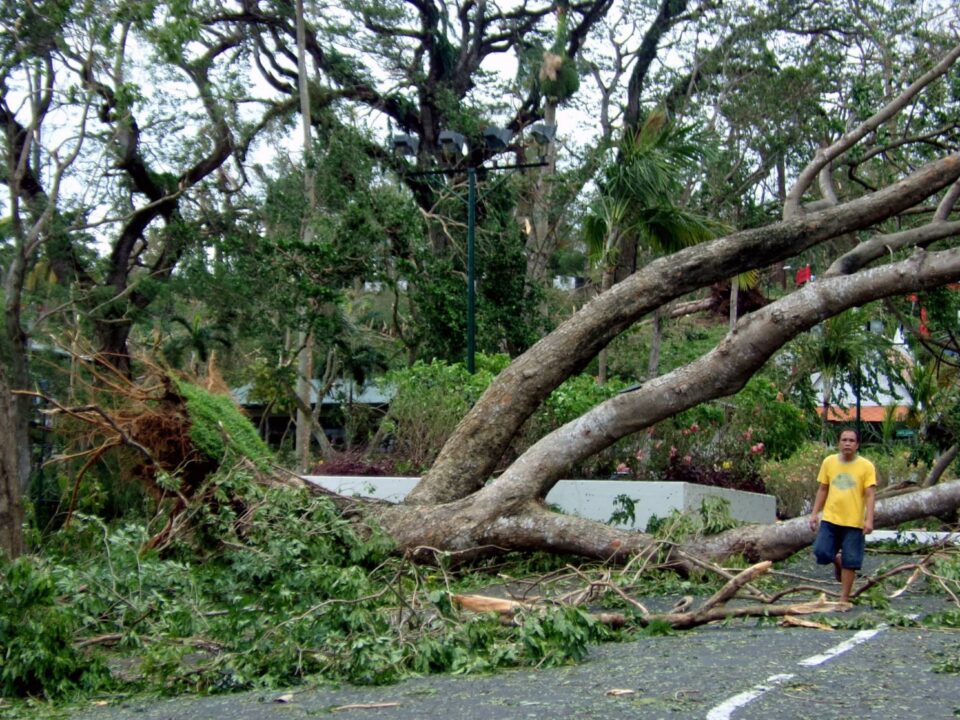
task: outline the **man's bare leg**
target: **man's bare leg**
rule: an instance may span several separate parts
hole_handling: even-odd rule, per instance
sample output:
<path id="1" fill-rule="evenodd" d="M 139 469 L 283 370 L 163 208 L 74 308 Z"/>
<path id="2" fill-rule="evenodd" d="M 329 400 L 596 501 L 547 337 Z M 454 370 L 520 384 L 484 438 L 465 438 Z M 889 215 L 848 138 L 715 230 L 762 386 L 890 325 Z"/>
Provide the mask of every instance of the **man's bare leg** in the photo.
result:
<path id="1" fill-rule="evenodd" d="M 842 568 L 841 571 L 841 593 L 840 602 L 849 602 L 856 575 L 856 571 L 852 569 Z"/>

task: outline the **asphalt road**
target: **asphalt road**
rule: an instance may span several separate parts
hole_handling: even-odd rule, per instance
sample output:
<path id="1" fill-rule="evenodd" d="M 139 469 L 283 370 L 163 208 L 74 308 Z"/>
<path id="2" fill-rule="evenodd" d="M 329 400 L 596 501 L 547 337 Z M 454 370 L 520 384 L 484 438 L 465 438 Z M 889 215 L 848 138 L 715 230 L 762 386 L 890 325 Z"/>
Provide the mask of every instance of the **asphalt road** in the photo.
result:
<path id="1" fill-rule="evenodd" d="M 960 717 L 960 676 L 931 671 L 937 661 L 960 653 L 960 631 L 886 625 L 887 620 L 909 614 L 921 615 L 954 607 L 942 596 L 908 595 L 895 600 L 887 613 L 858 607 L 843 617 L 860 618 L 861 629 L 831 630 L 780 627 L 773 621 L 746 620 L 698 628 L 678 634 L 596 647 L 584 664 L 560 668 L 506 672 L 491 676 L 442 676 L 419 678 L 380 688 L 331 685 L 272 692 L 252 692 L 216 697 L 128 701 L 110 706 L 91 706 L 68 715 L 75 720 L 196 720 L 230 718 L 241 720 L 274 720 L 332 715 L 347 718 L 389 718 L 399 720 L 509 720 L 530 718 L 635 719 L 782 720 L 856 720 L 918 718 L 937 720 Z"/>

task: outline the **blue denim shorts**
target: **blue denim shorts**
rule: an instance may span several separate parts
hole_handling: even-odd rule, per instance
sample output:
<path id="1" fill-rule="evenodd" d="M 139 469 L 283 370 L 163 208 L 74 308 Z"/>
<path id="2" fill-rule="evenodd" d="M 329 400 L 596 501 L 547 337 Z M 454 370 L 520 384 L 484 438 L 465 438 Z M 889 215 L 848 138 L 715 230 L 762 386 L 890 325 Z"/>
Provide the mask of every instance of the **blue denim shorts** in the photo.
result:
<path id="1" fill-rule="evenodd" d="M 863 560 L 865 544 L 865 536 L 861 528 L 836 525 L 827 521 L 820 521 L 818 533 L 813 546 L 813 552 L 817 563 L 822 565 L 832 563 L 837 553 L 841 552 L 841 564 L 843 568 L 856 570 L 861 568 Z"/>

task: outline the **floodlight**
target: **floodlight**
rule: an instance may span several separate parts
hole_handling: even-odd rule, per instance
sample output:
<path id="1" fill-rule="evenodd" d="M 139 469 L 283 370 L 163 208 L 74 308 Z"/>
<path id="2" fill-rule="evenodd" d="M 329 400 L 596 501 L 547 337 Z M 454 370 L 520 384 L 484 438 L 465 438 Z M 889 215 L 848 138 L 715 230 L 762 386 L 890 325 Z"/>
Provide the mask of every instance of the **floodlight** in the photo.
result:
<path id="1" fill-rule="evenodd" d="M 546 145 L 553 141 L 556 134 L 557 128 L 556 124 L 542 123 L 536 123 L 530 127 L 530 132 L 534 140 L 539 144 Z"/>
<path id="2" fill-rule="evenodd" d="M 452 131 L 447 130 L 440 132 L 439 139 L 441 153 L 445 156 L 450 157 L 463 157 L 466 142 L 465 138 L 462 134 Z"/>
<path id="3" fill-rule="evenodd" d="M 500 152 L 507 149 L 514 134 L 508 129 L 492 126 L 488 126 L 483 130 L 483 135 L 487 149 L 494 152 Z"/>
<path id="4" fill-rule="evenodd" d="M 409 156 L 416 156 L 419 146 L 419 139 L 415 136 L 407 134 L 398 134 L 391 137 L 392 146 L 394 151 Z"/>

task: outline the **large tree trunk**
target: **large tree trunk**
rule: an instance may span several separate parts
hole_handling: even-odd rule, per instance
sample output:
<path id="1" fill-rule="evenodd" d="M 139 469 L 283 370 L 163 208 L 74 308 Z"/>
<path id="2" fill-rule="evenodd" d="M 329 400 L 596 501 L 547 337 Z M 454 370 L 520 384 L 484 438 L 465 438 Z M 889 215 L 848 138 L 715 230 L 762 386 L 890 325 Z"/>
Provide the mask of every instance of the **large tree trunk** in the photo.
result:
<path id="1" fill-rule="evenodd" d="M 17 558 L 23 551 L 22 525 L 23 521 L 22 480 L 18 463 L 22 454 L 18 449 L 28 449 L 28 444 L 18 441 L 19 429 L 21 425 L 16 407 L 18 401 L 12 394 L 5 364 L 0 363 L 0 554 L 5 554 L 10 558 Z"/>
<path id="2" fill-rule="evenodd" d="M 623 562 L 636 553 L 651 550 L 659 540 L 644 533 L 618 529 L 601 523 L 552 512 L 536 501 L 518 501 L 504 508 L 491 498 L 475 497 L 445 504 L 425 507 L 402 505 L 380 508 L 377 512 L 380 522 L 397 542 L 400 550 L 421 561 L 434 561 L 437 553 L 446 553 L 455 561 L 465 561 L 507 551 L 545 551 L 607 561 Z M 697 538 L 677 546 L 670 555 L 671 562 L 679 570 L 691 570 L 696 562 L 689 557 L 719 562 L 740 554 L 751 562 L 785 559 L 811 544 L 816 534 L 810 530 L 807 516 L 785 522 L 736 528 L 717 535 Z M 949 516 L 960 508 L 960 480 L 878 501 L 875 514 L 876 528 L 894 527 L 903 522 L 920 518 Z"/>
<path id="3" fill-rule="evenodd" d="M 905 179 L 872 194 L 819 212 L 796 217 L 764 228 L 746 230 L 655 260 L 586 305 L 575 315 L 529 349 L 498 376 L 452 434 L 431 469 L 408 499 L 417 503 L 446 502 L 469 495 L 483 485 L 523 423 L 555 388 L 571 375 L 583 369 L 604 346 L 639 319 L 670 300 L 749 269 L 761 268 L 785 259 L 836 236 L 870 226 L 915 205 L 960 178 L 960 155 L 953 155 L 927 165 Z"/>

